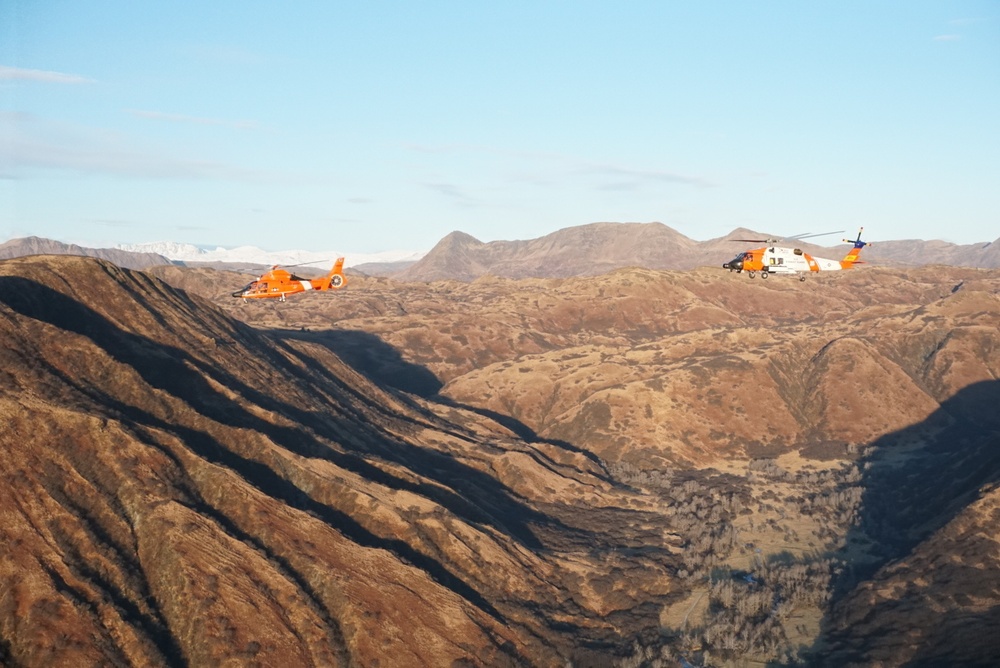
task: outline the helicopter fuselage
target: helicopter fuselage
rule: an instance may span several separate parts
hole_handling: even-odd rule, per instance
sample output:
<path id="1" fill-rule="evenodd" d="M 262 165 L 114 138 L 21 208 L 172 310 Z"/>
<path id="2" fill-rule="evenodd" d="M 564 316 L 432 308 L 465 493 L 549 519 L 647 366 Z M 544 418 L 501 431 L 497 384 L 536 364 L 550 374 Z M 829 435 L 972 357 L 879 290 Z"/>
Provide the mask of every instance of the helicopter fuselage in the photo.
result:
<path id="1" fill-rule="evenodd" d="M 743 271 L 782 274 L 792 274 L 845 269 L 842 262 L 825 258 L 815 257 L 797 248 L 773 246 L 754 249 L 742 252 L 728 262 L 723 264 L 723 268 L 739 272 Z"/>
<path id="2" fill-rule="evenodd" d="M 346 283 L 346 278 L 342 271 L 344 258 L 339 258 L 327 276 L 315 279 L 304 279 L 289 272 L 285 269 L 276 266 L 239 290 L 232 293 L 233 297 L 245 299 L 277 298 L 284 302 L 286 295 L 315 290 L 319 291 L 342 288 Z"/>
<path id="3" fill-rule="evenodd" d="M 723 268 L 740 273 L 746 271 L 751 279 L 760 271 L 762 278 L 766 278 L 771 274 L 800 274 L 800 280 L 804 280 L 808 272 L 845 270 L 853 267 L 859 260 L 859 254 L 868 243 L 861 240 L 862 227 L 855 240 L 844 239 L 853 246 L 841 261 L 812 256 L 798 248 L 772 245 L 756 248 L 739 253 L 731 260 L 722 264 Z M 833 232 L 816 235 L 805 235 L 810 237 L 827 235 Z M 745 239 L 737 241 L 763 241 Z M 776 241 L 768 239 L 767 244 Z"/>

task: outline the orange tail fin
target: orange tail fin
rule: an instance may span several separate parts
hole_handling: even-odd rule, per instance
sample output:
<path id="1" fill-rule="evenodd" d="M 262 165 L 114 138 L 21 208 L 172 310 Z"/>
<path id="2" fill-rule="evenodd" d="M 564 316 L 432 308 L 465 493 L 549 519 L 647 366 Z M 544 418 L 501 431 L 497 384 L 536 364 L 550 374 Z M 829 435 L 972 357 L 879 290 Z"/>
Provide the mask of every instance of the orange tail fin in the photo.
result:
<path id="1" fill-rule="evenodd" d="M 846 256 L 840 262 L 842 269 L 850 269 L 855 263 L 860 262 L 858 259 L 861 251 L 868 243 L 861 240 L 861 236 L 863 231 L 863 227 L 858 230 L 860 231 L 856 240 L 845 239 L 844 241 L 853 244 L 853 246 Z"/>
<path id="2" fill-rule="evenodd" d="M 329 288 L 336 289 L 342 288 L 346 285 L 347 281 L 346 277 L 343 273 L 344 257 L 339 257 L 327 277 L 329 280 Z"/>

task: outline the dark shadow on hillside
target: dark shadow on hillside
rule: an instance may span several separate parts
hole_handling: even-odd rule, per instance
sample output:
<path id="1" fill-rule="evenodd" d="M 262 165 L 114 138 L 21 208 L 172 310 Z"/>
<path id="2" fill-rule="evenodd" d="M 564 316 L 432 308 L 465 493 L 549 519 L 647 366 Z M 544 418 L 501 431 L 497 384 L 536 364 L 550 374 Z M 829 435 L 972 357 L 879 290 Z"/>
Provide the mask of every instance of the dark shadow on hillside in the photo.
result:
<path id="1" fill-rule="evenodd" d="M 287 330 L 272 330 L 271 335 L 280 340 L 288 339 L 312 342 L 325 347 L 354 369 L 378 384 L 400 390 L 426 398 L 436 395 L 444 385 L 433 373 L 424 367 L 406 361 L 396 348 L 386 343 L 376 335 L 356 330 L 337 330 L 307 331 Z"/>
<path id="2" fill-rule="evenodd" d="M 527 425 L 513 417 L 483 408 L 461 403 L 439 394 L 443 384 L 431 371 L 419 365 L 406 361 L 397 349 L 373 334 L 354 330 L 303 331 L 299 330 L 272 330 L 267 333 L 279 340 L 295 340 L 311 342 L 324 346 L 356 371 L 378 384 L 426 398 L 445 405 L 469 411 L 490 419 L 508 429 L 521 439 L 528 442 L 545 443 L 586 457 L 602 471 L 601 477 L 608 482 L 614 482 L 609 474 L 603 461 L 593 453 L 563 440 L 542 438 Z"/>
<path id="3" fill-rule="evenodd" d="M 430 499 L 470 524 L 490 526 L 534 550 L 544 549 L 535 531 L 559 522 L 519 501 L 513 493 L 494 478 L 443 453 L 401 442 L 375 423 L 356 403 L 356 391 L 345 382 L 329 375 L 320 377 L 294 364 L 263 337 L 246 332 L 255 355 L 266 360 L 317 398 L 319 406 L 301 407 L 250 386 L 218 365 L 210 365 L 183 350 L 125 331 L 89 307 L 46 286 L 21 277 L 0 277 L 0 303 L 25 316 L 86 337 L 119 363 L 129 366 L 149 385 L 177 397 L 202 416 L 228 426 L 259 431 L 280 446 L 305 457 L 324 459 L 390 488 L 409 491 Z M 421 553 L 402 540 L 375 535 L 342 511 L 317 501 L 270 468 L 237 452 L 236 444 L 222 443 L 203 431 L 164 422 L 141 407 L 141 398 L 133 405 L 53 369 L 68 384 L 140 426 L 178 433 L 187 447 L 205 459 L 229 467 L 266 494 L 319 517 L 360 544 L 385 549 L 426 571 L 432 578 L 496 618 L 499 614 L 482 596 L 439 561 Z M 251 403 L 295 421 L 298 429 L 272 424 L 247 411 Z M 404 466 L 431 483 L 400 477 L 371 462 L 372 457 Z M 243 400 L 230 400 L 214 389 L 209 380 L 232 391 Z"/>
<path id="4" fill-rule="evenodd" d="M 836 606 L 844 601 L 859 584 L 873 577 L 880 568 L 911 553 L 920 543 L 946 524 L 978 497 L 982 488 L 1000 482 L 1000 381 L 983 381 L 966 387 L 944 402 L 927 420 L 876 440 L 863 460 L 862 501 L 859 520 L 849 532 L 847 545 L 862 545 L 869 540 L 872 559 L 861 559 L 847 550 L 836 556 L 844 560 L 845 567 L 839 578 L 831 583 L 833 598 L 830 609 L 836 614 Z M 863 633 L 834 629 L 834 616 L 829 612 L 823 623 L 821 641 L 812 657 L 816 665 L 836 665 L 840 662 L 865 660 L 857 652 L 870 645 L 875 646 L 884 638 L 866 638 Z M 923 611 L 939 617 L 935 623 L 919 628 L 898 628 L 893 631 L 922 645 L 909 665 L 938 665 L 942 659 L 941 648 L 948 645 L 948 629 L 954 622 L 955 609 L 937 612 Z M 877 606 L 858 615 L 869 621 L 884 613 L 884 607 Z M 961 624 L 974 623 L 975 614 L 962 611 Z M 848 653 L 829 658 L 830 648 L 840 648 Z"/>
<path id="5" fill-rule="evenodd" d="M 614 480 L 608 471 L 604 462 L 594 453 L 563 440 L 542 438 L 527 425 L 513 417 L 483 408 L 457 402 L 447 397 L 438 395 L 435 399 L 446 405 L 476 413 L 492 420 L 513 432 L 519 438 L 527 442 L 545 443 L 586 457 L 602 471 L 601 477 L 607 482 L 614 484 L 621 484 Z"/>

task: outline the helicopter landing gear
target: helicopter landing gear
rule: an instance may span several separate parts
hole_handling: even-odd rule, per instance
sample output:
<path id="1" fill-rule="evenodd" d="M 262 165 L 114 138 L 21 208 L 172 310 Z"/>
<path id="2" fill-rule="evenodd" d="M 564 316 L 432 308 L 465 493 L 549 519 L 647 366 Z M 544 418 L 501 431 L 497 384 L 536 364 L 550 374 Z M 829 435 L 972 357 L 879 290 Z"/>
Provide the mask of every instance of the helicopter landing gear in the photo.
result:
<path id="1" fill-rule="evenodd" d="M 806 276 L 804 275 L 803 275 L 799 277 L 800 282 L 804 282 L 806 280 Z"/>
<path id="2" fill-rule="evenodd" d="M 762 270 L 761 273 L 761 278 L 763 279 L 767 279 L 769 276 L 769 271 L 765 270 Z"/>
<path id="3" fill-rule="evenodd" d="M 751 279 L 755 278 L 756 273 L 754 270 L 750 270 L 749 272 L 748 270 L 748 275 Z"/>

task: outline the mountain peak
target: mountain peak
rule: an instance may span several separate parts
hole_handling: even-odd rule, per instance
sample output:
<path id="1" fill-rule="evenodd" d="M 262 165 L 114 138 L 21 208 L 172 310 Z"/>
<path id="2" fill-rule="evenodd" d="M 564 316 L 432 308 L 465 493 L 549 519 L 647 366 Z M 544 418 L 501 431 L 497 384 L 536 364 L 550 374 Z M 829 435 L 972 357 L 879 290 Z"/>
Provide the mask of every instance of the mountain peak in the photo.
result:
<path id="1" fill-rule="evenodd" d="M 585 225 L 563 228 L 539 238 L 529 240 L 480 242 L 468 234 L 457 232 L 450 233 L 425 257 L 398 275 L 402 279 L 424 281 L 446 279 L 470 280 L 486 274 L 516 278 L 529 277 L 560 277 L 593 275 L 628 266 L 642 266 L 655 269 L 676 268 L 692 268 L 699 265 L 699 259 L 692 252 L 696 246 L 695 242 L 662 223 L 624 223 L 598 222 Z"/>
<path id="2" fill-rule="evenodd" d="M 438 245 L 446 244 L 451 245 L 457 244 L 468 245 L 483 245 L 481 241 L 469 234 L 461 231 L 456 230 L 448 234 L 439 241 Z"/>

